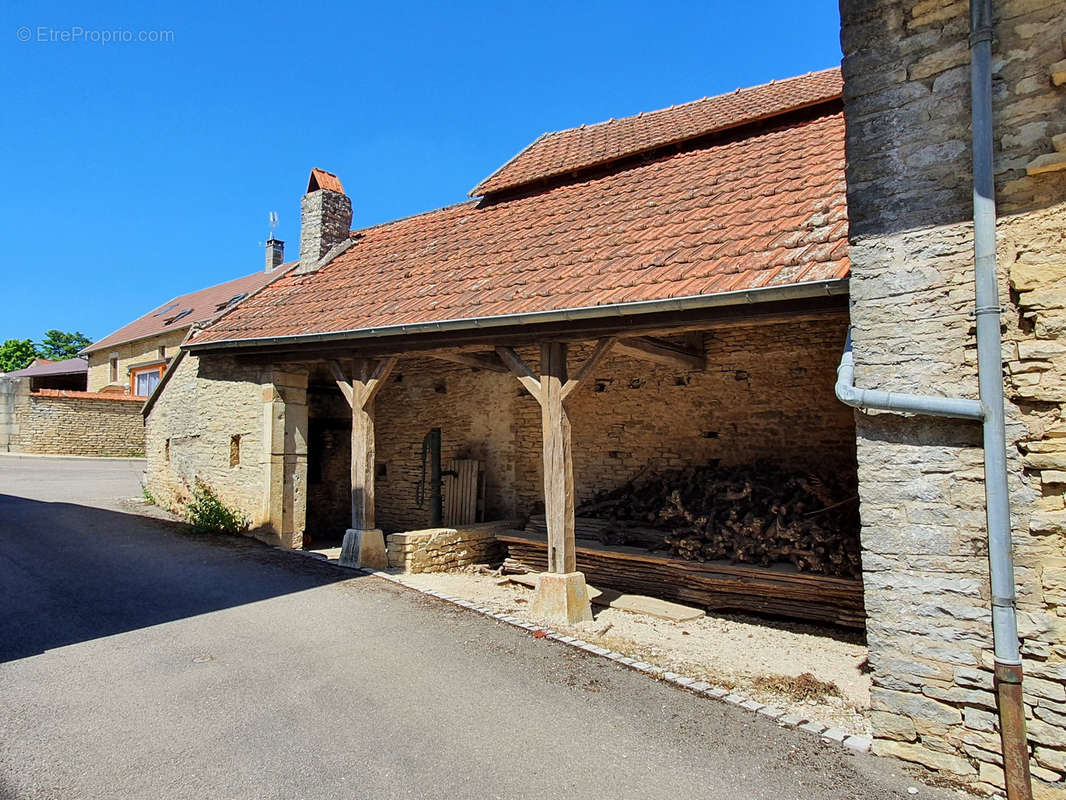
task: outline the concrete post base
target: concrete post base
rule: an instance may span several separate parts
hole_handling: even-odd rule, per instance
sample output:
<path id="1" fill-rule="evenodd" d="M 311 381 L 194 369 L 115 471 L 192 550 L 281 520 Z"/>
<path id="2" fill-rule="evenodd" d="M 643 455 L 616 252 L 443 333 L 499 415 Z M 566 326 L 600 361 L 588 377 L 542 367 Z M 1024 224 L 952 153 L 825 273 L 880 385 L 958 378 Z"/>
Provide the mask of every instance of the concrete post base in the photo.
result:
<path id="1" fill-rule="evenodd" d="M 383 534 L 379 529 L 362 530 L 356 529 L 348 529 L 345 533 L 339 558 L 339 564 L 343 566 L 386 570 L 388 564 Z"/>
<path id="2" fill-rule="evenodd" d="M 582 572 L 562 573 L 545 572 L 540 574 L 537 578 L 531 611 L 534 616 L 555 622 L 568 623 L 591 621 L 593 617 L 584 576 Z"/>

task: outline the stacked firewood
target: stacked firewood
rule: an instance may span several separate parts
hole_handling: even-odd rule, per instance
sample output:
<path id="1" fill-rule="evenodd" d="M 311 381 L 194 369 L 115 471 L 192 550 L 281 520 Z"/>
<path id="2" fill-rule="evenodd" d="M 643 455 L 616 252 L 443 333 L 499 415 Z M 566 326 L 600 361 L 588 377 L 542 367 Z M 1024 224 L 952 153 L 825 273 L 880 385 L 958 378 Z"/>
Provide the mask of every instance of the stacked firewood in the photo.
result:
<path id="1" fill-rule="evenodd" d="M 608 521 L 599 534 L 604 544 L 638 544 L 627 531 L 655 529 L 664 532 L 663 545 L 674 556 L 693 561 L 727 560 L 766 566 L 784 562 L 793 564 L 799 571 L 850 578 L 861 575 L 858 510 L 854 487 L 841 480 L 833 480 L 783 469 L 764 461 L 751 465 L 726 467 L 716 464 L 650 476 L 598 496 L 577 510 L 578 515 Z"/>

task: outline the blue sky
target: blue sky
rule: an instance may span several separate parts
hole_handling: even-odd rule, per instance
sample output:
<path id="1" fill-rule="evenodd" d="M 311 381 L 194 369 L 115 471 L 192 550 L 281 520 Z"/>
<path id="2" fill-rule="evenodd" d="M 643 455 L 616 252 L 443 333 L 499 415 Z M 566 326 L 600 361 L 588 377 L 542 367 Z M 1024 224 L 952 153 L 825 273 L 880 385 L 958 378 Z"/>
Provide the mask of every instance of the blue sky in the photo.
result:
<path id="1" fill-rule="evenodd" d="M 460 201 L 471 187 L 542 132 L 624 116 L 840 63 L 838 4 L 834 1 L 739 3 L 700 2 L 380 3 L 174 3 L 154 9 L 109 2 L 45 3 L 7 3 L 0 13 L 0 95 L 5 101 L 0 131 L 0 215 L 4 261 L 0 298 L 0 338 L 40 338 L 46 329 L 81 330 L 95 340 L 176 295 L 262 269 L 268 212 L 277 210 L 290 257 L 298 251 L 299 201 L 312 165 L 338 173 L 354 203 L 356 228 Z M 114 32 L 171 31 L 169 43 L 103 42 Z"/>

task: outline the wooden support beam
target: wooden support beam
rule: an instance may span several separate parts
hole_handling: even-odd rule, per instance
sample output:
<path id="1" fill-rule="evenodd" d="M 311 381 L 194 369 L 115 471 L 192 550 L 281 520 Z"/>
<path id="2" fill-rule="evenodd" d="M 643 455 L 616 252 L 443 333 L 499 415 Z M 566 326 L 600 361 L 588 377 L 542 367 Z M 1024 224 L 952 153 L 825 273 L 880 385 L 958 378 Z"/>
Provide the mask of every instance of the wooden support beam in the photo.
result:
<path id="1" fill-rule="evenodd" d="M 338 387 L 344 396 L 349 406 L 353 407 L 353 392 L 352 385 L 338 361 L 330 359 L 327 363 L 331 373 L 335 380 Z"/>
<path id="2" fill-rule="evenodd" d="M 549 571 L 557 573 L 572 573 L 576 571 L 576 557 L 573 473 L 571 447 L 571 428 L 563 403 L 563 389 L 567 382 L 567 345 L 560 343 L 546 343 L 541 346 L 541 377 L 540 381 L 542 420 L 544 491 L 549 550 Z"/>
<path id="3" fill-rule="evenodd" d="M 397 362 L 396 356 L 379 360 L 355 359 L 351 383 L 352 397 L 351 474 L 351 496 L 352 528 L 358 530 L 370 530 L 375 528 L 375 459 L 374 398 Z"/>
<path id="4" fill-rule="evenodd" d="M 493 353 L 472 353 L 437 351 L 424 353 L 427 357 L 480 369 L 500 373 L 510 373 L 509 369 L 501 363 Z"/>
<path id="5" fill-rule="evenodd" d="M 615 346 L 620 351 L 632 357 L 646 360 L 688 370 L 705 370 L 706 362 L 705 353 L 701 350 L 697 352 L 677 347 L 669 343 L 647 337 L 634 337 L 636 338 L 619 339 Z"/>
<path id="6" fill-rule="evenodd" d="M 527 390 L 538 402 L 542 403 L 541 383 L 535 374 L 516 353 L 512 347 L 496 347 L 495 351 L 499 357 Z"/>
<path id="7" fill-rule="evenodd" d="M 611 351 L 617 340 L 613 337 L 606 337 L 600 339 L 590 355 L 582 365 L 573 378 L 568 379 L 562 388 L 562 395 L 563 401 L 586 380 Z"/>

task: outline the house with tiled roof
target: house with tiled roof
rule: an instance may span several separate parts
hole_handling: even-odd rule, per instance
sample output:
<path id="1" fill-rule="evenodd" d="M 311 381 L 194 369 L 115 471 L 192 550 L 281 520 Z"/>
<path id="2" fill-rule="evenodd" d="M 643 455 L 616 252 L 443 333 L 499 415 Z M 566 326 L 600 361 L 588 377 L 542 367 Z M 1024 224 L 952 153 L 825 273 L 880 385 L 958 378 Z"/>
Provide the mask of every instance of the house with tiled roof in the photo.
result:
<path id="1" fill-rule="evenodd" d="M 87 392 L 113 394 L 147 397 L 152 393 L 169 363 L 194 325 L 204 324 L 262 288 L 295 262 L 283 264 L 283 242 L 272 238 L 267 242 L 267 258 L 265 270 L 173 298 L 83 349 L 81 354 L 88 359 Z"/>
<path id="2" fill-rule="evenodd" d="M 149 490 L 163 504 L 178 506 L 202 485 L 247 515 L 253 535 L 287 547 L 339 543 L 345 563 L 384 566 L 387 558 L 419 569 L 499 555 L 500 531 L 541 523 L 548 574 L 537 601 L 571 619 L 588 612 L 575 558 L 575 507 L 646 473 L 771 461 L 783 469 L 831 473 L 826 479 L 855 483 L 854 426 L 851 412 L 833 397 L 834 369 L 846 332 L 849 264 L 840 75 L 835 68 L 644 114 L 543 135 L 479 184 L 464 203 L 353 231 L 351 203 L 336 175 L 315 168 L 302 200 L 300 260 L 296 267 L 190 335 L 145 407 Z M 813 618 L 861 621 L 861 585 L 829 577 Z M 435 530 L 429 550 L 412 530 Z"/>

